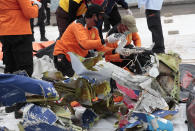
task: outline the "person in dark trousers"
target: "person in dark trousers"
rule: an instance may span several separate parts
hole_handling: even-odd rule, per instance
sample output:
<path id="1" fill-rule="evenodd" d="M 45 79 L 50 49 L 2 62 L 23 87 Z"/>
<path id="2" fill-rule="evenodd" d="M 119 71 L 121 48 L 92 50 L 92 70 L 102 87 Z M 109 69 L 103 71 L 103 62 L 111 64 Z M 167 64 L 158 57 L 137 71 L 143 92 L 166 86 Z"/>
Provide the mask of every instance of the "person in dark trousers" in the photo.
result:
<path id="1" fill-rule="evenodd" d="M 118 24 L 119 22 L 120 24 L 121 18 L 120 14 L 118 10 L 117 3 L 123 6 L 124 7 L 128 8 L 128 4 L 123 0 L 92 0 L 93 5 L 94 4 L 97 4 L 101 6 L 105 9 L 105 14 L 106 14 L 104 18 L 105 19 L 107 19 L 112 26 L 114 26 Z M 105 44 L 103 37 L 102 30 L 103 21 L 101 21 L 99 22 L 97 27 L 98 27 L 100 37 L 102 41 L 102 44 Z M 103 2 L 100 2 L 101 1 Z"/>
<path id="2" fill-rule="evenodd" d="M 42 4 L 44 4 L 42 6 L 44 7 L 44 11 L 46 14 L 45 18 L 46 17 L 44 20 L 46 19 L 45 25 L 50 25 L 50 13 L 51 15 L 50 11 L 51 1 L 49 0 L 43 0 Z M 39 26 L 39 21 L 37 21 L 37 24 L 36 22 L 35 26 Z M 37 0 L 40 1 L 42 0 Z"/>
<path id="3" fill-rule="evenodd" d="M 160 13 L 161 7 L 162 9 L 163 0 L 138 0 L 138 5 L 142 13 L 145 9 L 145 11 L 147 22 L 148 27 L 152 34 L 152 40 L 154 44 L 152 51 L 155 53 L 165 53 L 165 49 L 164 42 L 163 32 L 161 22 Z"/>
<path id="4" fill-rule="evenodd" d="M 116 25 L 116 23 L 118 24 L 120 20 L 120 15 L 118 9 L 117 4 L 122 6 L 122 9 L 123 7 L 126 11 L 128 8 L 128 3 L 124 0 L 108 0 L 108 4 L 106 10 L 106 14 L 109 16 L 105 18 L 104 21 L 104 29 L 101 31 L 105 32 L 109 31 L 110 27 L 110 25 L 112 26 Z"/>
<path id="5" fill-rule="evenodd" d="M 3 62 L 5 65 L 4 73 L 11 73 L 15 72 L 19 70 L 25 70 L 29 76 L 31 76 L 33 72 L 33 61 L 32 50 L 33 52 L 32 45 L 32 34 L 30 26 L 30 18 L 34 18 L 38 17 L 38 10 L 41 6 L 41 3 L 35 1 L 33 6 L 29 0 L 8 0 L 10 1 L 4 0 L 0 0 L 0 41 L 2 42 L 3 58 Z"/>
<path id="6" fill-rule="evenodd" d="M 41 41 L 48 41 L 48 40 L 45 36 L 45 31 L 46 33 L 45 28 L 45 24 L 44 19 L 45 21 L 46 17 L 44 10 L 45 6 L 47 3 L 46 2 L 48 1 L 44 0 L 39 1 L 43 4 L 42 5 L 40 9 L 39 8 L 38 20 L 37 24 L 35 26 L 39 26 L 40 32 L 40 37 L 41 35 L 40 40 Z M 34 38 L 34 19 L 32 19 L 30 20 L 31 24 L 32 33 L 33 37 L 33 42 L 35 39 Z"/>
<path id="7" fill-rule="evenodd" d="M 56 11 L 56 16 L 57 24 L 59 32 L 59 38 L 57 39 L 61 39 L 60 38 L 63 34 L 66 29 L 70 23 L 74 21 L 75 19 L 80 18 L 81 18 L 83 14 L 87 11 L 87 0 L 60 0 L 59 3 L 59 5 Z"/>
<path id="8" fill-rule="evenodd" d="M 50 25 L 50 9 L 51 1 L 50 0 L 46 0 L 46 4 L 43 6 L 45 6 L 46 16 L 46 20 L 45 25 Z"/>

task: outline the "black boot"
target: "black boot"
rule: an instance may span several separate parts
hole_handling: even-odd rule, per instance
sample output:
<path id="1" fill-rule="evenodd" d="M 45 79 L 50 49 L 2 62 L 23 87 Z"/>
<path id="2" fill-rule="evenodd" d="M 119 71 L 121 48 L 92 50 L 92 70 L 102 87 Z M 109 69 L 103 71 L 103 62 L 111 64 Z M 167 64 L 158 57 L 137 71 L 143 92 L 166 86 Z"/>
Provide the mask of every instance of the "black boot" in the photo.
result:
<path id="1" fill-rule="evenodd" d="M 46 26 L 50 25 L 50 22 L 48 21 L 47 20 L 45 24 Z"/>
<path id="2" fill-rule="evenodd" d="M 49 41 L 45 36 L 41 36 L 40 42 L 41 41 Z"/>
<path id="3" fill-rule="evenodd" d="M 39 25 L 38 21 L 34 26 L 37 27 L 35 26 L 39 26 Z"/>

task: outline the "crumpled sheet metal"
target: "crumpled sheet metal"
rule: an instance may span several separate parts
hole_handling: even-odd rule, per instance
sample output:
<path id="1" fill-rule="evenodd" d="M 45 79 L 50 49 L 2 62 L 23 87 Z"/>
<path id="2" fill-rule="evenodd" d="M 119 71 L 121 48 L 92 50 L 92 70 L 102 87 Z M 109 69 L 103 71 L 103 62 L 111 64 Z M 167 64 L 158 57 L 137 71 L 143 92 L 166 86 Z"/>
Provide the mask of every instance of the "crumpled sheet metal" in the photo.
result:
<path id="1" fill-rule="evenodd" d="M 164 99 L 158 91 L 151 88 L 152 79 L 150 76 L 142 75 L 134 75 L 127 71 L 117 66 L 112 64 L 113 63 L 106 62 L 102 60 L 103 61 L 99 61 L 94 67 L 95 69 L 100 70 L 103 68 L 109 68 L 112 70 L 112 74 L 111 76 L 115 81 L 116 79 L 117 83 L 125 87 L 130 88 L 134 90 L 142 90 L 142 95 L 143 99 L 140 101 L 139 105 L 137 105 L 135 110 L 143 111 L 146 112 L 151 113 L 156 109 L 167 109 L 169 108 L 168 105 Z M 158 60 L 154 58 L 153 63 L 155 65 L 156 70 L 158 66 Z M 156 76 L 155 74 L 155 78 L 158 74 L 158 72 Z"/>
<path id="2" fill-rule="evenodd" d="M 106 80 L 109 80 L 111 77 L 112 70 L 109 68 L 102 68 L 101 70 L 95 71 L 88 70 L 79 59 L 77 56 L 70 52 L 67 53 L 70 55 L 72 67 L 76 74 L 80 76 L 86 76 L 91 79 L 96 81 L 94 82 L 96 83 L 100 83 Z"/>
<path id="3" fill-rule="evenodd" d="M 48 100 L 51 98 L 57 99 L 58 98 L 58 94 L 54 87 L 52 83 L 40 80 L 29 78 L 31 77 L 21 76 L 23 75 L 5 74 L 0 74 L 0 104 L 2 104 L 4 106 L 10 106 L 16 103 L 22 102 L 26 102 L 28 100 L 26 97 L 30 98 L 29 97 L 32 95 L 40 96 L 43 102 L 44 101 Z M 32 100 L 30 101 L 33 101 L 33 97 Z M 36 97 L 35 100 L 37 100 Z M 28 93 L 28 96 L 27 95 Z"/>
<path id="4" fill-rule="evenodd" d="M 171 121 L 158 117 L 156 117 L 153 115 L 140 112 L 133 112 L 130 122 L 132 120 L 133 122 L 129 124 L 128 124 L 121 129 L 122 130 L 124 131 L 126 129 L 130 129 L 138 125 L 142 126 L 143 127 L 139 130 L 143 130 L 158 131 L 164 130 L 169 131 L 173 131 L 173 123 Z"/>
<path id="5" fill-rule="evenodd" d="M 84 129 L 88 129 L 92 127 L 95 122 L 99 119 L 98 115 L 96 113 L 89 109 L 86 109 L 84 113 L 82 115 L 82 125 Z"/>
<path id="6" fill-rule="evenodd" d="M 70 122 L 65 122 L 59 117 L 57 117 L 55 113 L 50 109 L 45 107 L 41 107 L 33 104 L 29 104 L 24 107 L 23 108 L 23 122 L 21 122 L 20 127 L 21 129 L 21 126 L 24 130 L 29 131 L 39 130 L 52 131 L 56 130 L 59 131 L 82 131 L 82 128 L 76 126 Z"/>
<path id="7" fill-rule="evenodd" d="M 48 81 L 53 81 L 51 82 L 56 81 L 63 80 L 64 78 L 63 74 L 59 71 L 45 71 L 47 72 L 43 72 L 43 76 L 42 79 Z"/>
<path id="8" fill-rule="evenodd" d="M 56 89 L 63 98 L 64 96 L 63 103 L 68 103 L 72 101 L 78 101 L 82 104 L 87 105 L 92 105 L 93 101 L 94 98 L 95 100 L 97 96 L 99 100 L 100 99 L 103 100 L 107 99 L 107 95 L 110 94 L 111 89 L 108 81 L 105 81 L 100 84 L 91 84 L 87 79 L 78 77 L 75 81 L 73 78 L 68 79 L 63 82 L 56 82 L 54 85 Z"/>
<path id="9" fill-rule="evenodd" d="M 140 104 L 137 106 L 136 111 L 140 111 L 148 113 L 152 113 L 154 110 L 159 109 L 167 109 L 169 108 L 165 100 L 161 97 L 157 97 L 147 92 L 143 91 L 142 90 L 143 99 L 142 99 Z"/>
<path id="10" fill-rule="evenodd" d="M 116 85 L 119 91 L 120 92 L 124 95 L 126 96 L 126 95 L 130 98 L 136 100 L 138 99 L 138 95 L 136 95 L 134 91 L 130 88 L 129 88 L 119 85 L 117 82 Z"/>
<path id="11" fill-rule="evenodd" d="M 163 89 L 167 92 L 166 93 L 177 101 L 179 100 L 180 88 L 180 82 L 179 75 L 180 77 L 179 68 L 179 64 L 181 63 L 181 59 L 178 54 L 174 53 L 171 53 L 167 54 L 161 54 L 157 55 L 158 58 L 160 62 L 159 67 L 160 74 L 158 78 L 158 81 Z"/>
<path id="12" fill-rule="evenodd" d="M 154 90 L 154 89 L 151 88 L 152 79 L 150 79 L 140 84 L 141 88 L 143 89 L 142 92 L 141 96 L 139 96 L 143 99 L 138 99 L 140 100 L 136 103 L 139 103 L 134 110 L 139 111 L 145 112 L 148 113 L 152 113 L 154 110 L 159 109 L 167 109 L 168 111 L 169 107 L 168 104 L 166 102 L 159 92 Z"/>
<path id="13" fill-rule="evenodd" d="M 27 106 L 23 107 L 23 115 L 24 123 L 26 123 L 22 125 L 27 126 L 36 124 L 40 123 L 44 123 L 48 124 L 53 125 L 58 119 L 54 112 L 48 108 L 38 106 L 33 104 L 28 104 L 30 105 L 25 105 Z"/>
<path id="14" fill-rule="evenodd" d="M 149 76 L 143 75 L 134 75 L 127 71 L 111 63 L 107 62 L 106 62 L 103 60 L 99 61 L 94 67 L 97 71 L 96 72 L 86 69 L 86 68 L 81 62 L 78 58 L 78 57 L 73 54 L 74 53 L 69 52 L 71 59 L 72 66 L 75 71 L 77 75 L 83 76 L 87 76 L 88 78 L 95 79 L 96 82 L 99 83 L 103 81 L 103 80 L 107 80 L 110 78 L 111 78 L 117 81 L 119 84 L 135 90 L 139 90 L 141 89 L 137 86 L 141 83 L 145 81 L 151 77 Z M 151 72 L 154 72 L 155 69 L 155 72 L 150 76 L 155 77 L 158 76 L 159 73 L 157 67 L 156 61 L 157 63 L 157 61 L 154 57 L 152 62 L 156 66 L 148 70 Z M 81 66 L 78 66 L 79 65 Z"/>
<path id="15" fill-rule="evenodd" d="M 155 117 L 159 117 L 164 118 L 168 120 L 172 120 L 173 116 L 179 112 L 179 110 L 177 109 L 175 110 L 160 110 L 156 111 L 153 113 L 152 113 Z"/>
<path id="16" fill-rule="evenodd" d="M 66 104 L 76 100 L 77 102 L 78 100 L 81 104 L 90 105 L 91 105 L 91 101 L 95 96 L 93 91 L 92 91 L 93 89 L 89 82 L 88 81 L 88 80 L 81 78 L 79 78 L 75 80 L 73 79 L 68 79 L 68 81 L 62 82 L 58 82 L 54 84 L 54 85 L 56 89 L 59 93 L 62 96 L 60 97 L 64 97 L 63 102 L 62 100 L 62 104 Z"/>
<path id="17" fill-rule="evenodd" d="M 56 116 L 65 118 L 69 120 L 71 119 L 71 111 L 66 107 L 59 106 L 55 105 L 54 105 L 50 107 L 52 108 L 51 109 L 56 115 Z"/>
<path id="18" fill-rule="evenodd" d="M 39 58 L 34 56 L 33 59 L 33 67 L 34 65 L 33 69 L 34 68 L 32 76 L 33 78 L 40 79 L 43 77 L 43 73 L 47 71 L 57 71 L 54 65 L 53 60 L 46 55 L 42 56 L 44 57 Z"/>
<path id="19" fill-rule="evenodd" d="M 171 52 L 167 54 L 159 54 L 158 53 L 157 58 L 165 64 L 175 72 L 178 72 L 179 70 L 179 64 L 181 63 L 181 59 L 179 55 L 175 53 L 171 53 Z"/>
<path id="20" fill-rule="evenodd" d="M 153 89 L 151 88 L 152 78 L 149 79 L 145 81 L 139 85 L 142 89 L 146 91 L 152 95 L 156 97 L 161 97 L 161 95 Z"/>
<path id="21" fill-rule="evenodd" d="M 98 71 L 96 70 L 92 67 L 96 65 L 95 64 L 99 61 L 103 59 L 104 52 L 101 52 L 89 51 L 92 52 L 91 55 L 91 57 L 89 57 L 85 58 L 78 55 L 76 56 L 79 57 L 80 60 L 86 68 L 93 71 Z"/>
<path id="22" fill-rule="evenodd" d="M 106 98 L 110 93 L 111 89 L 109 82 L 106 81 L 98 85 L 94 85 L 93 88 L 95 88 L 95 93 L 99 100 L 100 98 L 101 100 Z"/>
<path id="23" fill-rule="evenodd" d="M 112 78 L 117 81 L 117 83 L 125 87 L 130 88 L 134 90 L 142 90 L 142 96 L 143 98 L 138 105 L 137 105 L 135 110 L 137 110 L 152 113 L 153 110 L 158 109 L 167 109 L 169 108 L 166 102 L 159 92 L 151 88 L 151 84 L 153 79 L 151 77 L 142 75 L 133 75 L 129 72 L 121 68 L 110 63 L 103 61 L 99 61 L 95 67 L 97 69 L 101 68 L 102 66 L 106 66 L 111 68 L 112 70 L 113 68 Z"/>
<path id="24" fill-rule="evenodd" d="M 152 55 L 150 56 L 151 58 L 152 67 L 148 69 L 148 72 L 149 76 L 154 77 L 152 78 L 156 78 L 160 73 L 158 67 L 159 69 L 159 61 L 157 57 L 155 56 L 157 55 L 153 56 Z"/>
<path id="25" fill-rule="evenodd" d="M 109 62 L 103 61 L 104 60 L 100 61 L 93 67 L 96 68 L 98 70 L 100 70 L 102 68 L 108 68 L 112 69 L 112 73 L 111 75 L 112 79 L 114 79 L 119 84 L 128 88 L 130 88 L 134 90 L 141 90 L 141 87 L 140 89 L 139 84 L 151 78 L 149 76 L 139 75 L 134 75 L 129 72 L 126 70 L 124 70 L 124 69 L 117 66 Z"/>
<path id="26" fill-rule="evenodd" d="M 171 97 L 170 93 L 171 95 L 171 91 L 169 92 L 167 92 L 163 87 L 162 89 L 162 85 L 160 85 L 158 81 L 155 79 L 154 78 L 151 84 L 151 88 L 159 93 L 160 93 L 160 94 L 164 99 L 169 106 L 170 104 L 169 109 L 175 108 L 174 107 L 175 105 L 171 102 L 175 102 L 175 101 L 173 97 Z"/>

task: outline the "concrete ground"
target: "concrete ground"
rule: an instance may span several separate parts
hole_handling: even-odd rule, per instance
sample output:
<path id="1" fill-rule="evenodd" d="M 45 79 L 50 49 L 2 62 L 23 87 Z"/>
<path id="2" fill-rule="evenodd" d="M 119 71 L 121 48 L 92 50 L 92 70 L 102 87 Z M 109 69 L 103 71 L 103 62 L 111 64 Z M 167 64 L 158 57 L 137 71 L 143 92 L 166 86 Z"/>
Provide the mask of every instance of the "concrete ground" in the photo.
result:
<path id="1" fill-rule="evenodd" d="M 174 4 L 164 5 L 161 10 L 161 16 L 163 16 L 167 14 L 168 13 L 172 13 L 174 15 L 180 15 L 191 14 L 195 14 L 195 1 L 191 3 L 178 4 Z M 135 6 L 129 8 L 132 10 L 132 11 L 135 17 L 138 18 L 145 17 L 145 14 L 140 14 L 140 13 L 139 9 Z M 123 10 L 122 8 L 119 9 Z"/>

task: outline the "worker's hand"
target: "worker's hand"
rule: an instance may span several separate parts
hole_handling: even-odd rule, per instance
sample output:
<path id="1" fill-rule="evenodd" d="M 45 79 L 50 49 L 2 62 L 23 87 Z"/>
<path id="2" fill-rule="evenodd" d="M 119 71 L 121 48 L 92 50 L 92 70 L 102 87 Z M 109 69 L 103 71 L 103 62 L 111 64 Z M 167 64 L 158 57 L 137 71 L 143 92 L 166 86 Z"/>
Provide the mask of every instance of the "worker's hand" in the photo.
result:
<path id="1" fill-rule="evenodd" d="M 31 0 L 33 3 L 33 5 L 37 5 L 39 9 L 40 9 L 42 5 L 39 1 L 35 0 Z"/>
<path id="2" fill-rule="evenodd" d="M 107 38 L 108 43 L 115 43 L 120 39 L 120 35 L 119 34 L 121 33 L 114 33 L 109 36 Z"/>
<path id="3" fill-rule="evenodd" d="M 129 9 L 127 9 L 125 10 L 127 15 L 133 15 L 132 11 Z"/>
<path id="4" fill-rule="evenodd" d="M 140 8 L 140 14 L 144 14 L 145 12 L 145 5 L 141 5 Z"/>

